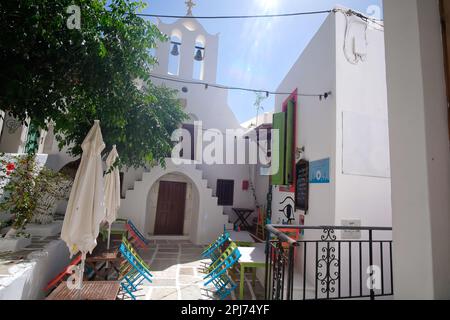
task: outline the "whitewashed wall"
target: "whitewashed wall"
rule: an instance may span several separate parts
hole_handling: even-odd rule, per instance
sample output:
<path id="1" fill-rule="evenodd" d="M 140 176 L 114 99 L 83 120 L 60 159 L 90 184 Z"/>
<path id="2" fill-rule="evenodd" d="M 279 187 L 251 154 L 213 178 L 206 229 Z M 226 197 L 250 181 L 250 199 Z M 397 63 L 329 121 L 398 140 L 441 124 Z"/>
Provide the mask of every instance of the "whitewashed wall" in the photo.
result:
<path id="1" fill-rule="evenodd" d="M 394 276 L 395 296 L 399 299 L 450 299 L 450 294 L 450 205 L 449 201 L 450 187 L 450 160 L 448 134 L 447 109 L 442 51 L 442 40 L 438 0 L 384 0 L 384 9 L 386 32 L 386 50 L 391 152 L 392 176 L 392 194 L 394 238 Z"/>
<path id="2" fill-rule="evenodd" d="M 392 226 L 391 211 L 391 188 L 390 171 L 386 177 L 375 177 L 375 172 L 368 172 L 367 175 L 343 174 L 343 148 L 352 148 L 347 141 L 343 141 L 343 115 L 356 114 L 361 119 L 367 119 L 376 123 L 384 121 L 387 125 L 383 128 L 378 128 L 377 137 L 388 136 L 387 96 L 384 41 L 384 32 L 378 28 L 368 28 L 367 33 L 367 44 L 364 38 L 363 30 L 365 26 L 360 23 L 356 17 L 350 19 L 351 27 L 348 40 L 351 45 L 351 38 L 360 43 L 367 53 L 365 60 L 354 65 L 347 61 L 344 55 L 343 45 L 345 37 L 346 20 L 344 14 L 336 13 L 336 117 L 336 156 L 335 166 L 336 192 L 335 225 L 342 225 L 342 219 L 360 219 L 363 226 Z M 357 154 L 353 152 L 353 157 L 361 158 L 361 162 L 371 162 L 379 166 L 385 161 L 389 163 L 389 150 L 388 139 L 381 151 L 372 149 L 364 150 L 364 154 Z M 370 144 L 370 138 L 363 129 L 361 132 L 354 132 L 355 138 L 362 145 Z M 349 121 L 344 124 L 349 126 Z M 346 152 L 352 153 L 353 149 Z"/>
<path id="3" fill-rule="evenodd" d="M 330 184 L 310 184 L 309 211 L 305 218 L 305 226 L 342 225 L 342 219 L 360 219 L 362 225 L 377 226 L 391 226 L 390 181 L 389 177 L 380 178 L 368 176 L 343 174 L 342 159 L 343 112 L 355 112 L 366 116 L 387 119 L 387 107 L 383 32 L 369 28 L 367 32 L 367 56 L 365 61 L 355 65 L 351 64 L 345 59 L 343 51 L 346 23 L 342 13 L 332 13 L 328 17 L 280 85 L 278 91 L 292 92 L 296 89 L 305 93 L 332 91 L 332 95 L 326 100 L 300 97 L 297 118 L 297 147 L 305 146 L 304 159 L 311 161 L 330 158 Z M 303 286 L 302 272 L 303 250 L 297 250 L 297 265 L 294 289 L 294 296 L 300 293 Z M 274 187 L 273 204 L 273 223 L 280 223 L 280 203 L 288 194 L 279 191 L 279 187 Z M 309 250 L 307 259 L 311 263 L 307 269 L 307 293 L 314 287 L 315 271 L 313 250 Z M 320 233 L 308 230 L 304 236 L 305 240 L 320 239 Z M 348 35 L 365 44 L 365 40 L 357 38 L 365 35 L 359 30 Z M 275 110 L 280 112 L 285 97 L 277 97 Z M 359 282 L 354 284 L 353 292 L 359 292 Z M 296 221 L 303 212 L 297 211 L 295 215 Z M 348 266 L 343 262 L 342 267 L 344 271 Z M 383 238 L 389 238 L 389 235 L 378 235 Z M 366 137 L 360 136 L 362 144 Z M 343 282 L 349 280 L 343 275 Z M 364 264 L 363 271 L 366 277 Z"/>

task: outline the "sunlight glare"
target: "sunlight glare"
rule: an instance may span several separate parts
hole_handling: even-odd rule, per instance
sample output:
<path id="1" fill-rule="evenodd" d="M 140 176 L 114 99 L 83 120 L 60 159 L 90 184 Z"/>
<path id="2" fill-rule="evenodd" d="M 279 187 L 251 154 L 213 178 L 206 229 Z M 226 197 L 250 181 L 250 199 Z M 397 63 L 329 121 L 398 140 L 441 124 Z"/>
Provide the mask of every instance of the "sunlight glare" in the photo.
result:
<path id="1" fill-rule="evenodd" d="M 258 4 L 265 10 L 269 10 L 277 8 L 278 4 L 278 0 L 257 0 Z"/>

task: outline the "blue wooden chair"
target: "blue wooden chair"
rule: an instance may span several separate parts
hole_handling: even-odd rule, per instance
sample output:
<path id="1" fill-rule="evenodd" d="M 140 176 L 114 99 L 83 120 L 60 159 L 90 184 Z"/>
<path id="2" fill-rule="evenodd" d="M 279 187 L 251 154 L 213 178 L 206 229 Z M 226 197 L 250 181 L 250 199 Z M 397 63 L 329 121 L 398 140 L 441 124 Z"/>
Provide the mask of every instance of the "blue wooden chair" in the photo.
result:
<path id="1" fill-rule="evenodd" d="M 237 247 L 233 248 L 231 252 L 232 253 L 226 252 L 221 256 L 220 260 L 209 273 L 209 274 L 204 277 L 204 279 L 206 279 L 210 278 L 205 284 L 205 286 L 213 282 L 213 281 L 221 276 L 226 273 L 228 269 L 232 268 L 234 265 L 238 263 L 240 256 L 241 258 L 241 253 Z"/>
<path id="2" fill-rule="evenodd" d="M 223 300 L 225 299 L 236 289 L 237 285 L 231 279 L 228 275 L 224 273 L 220 277 L 216 278 L 212 281 L 212 283 L 216 289 L 215 295 L 220 299 L 218 300 Z"/>
<path id="3" fill-rule="evenodd" d="M 122 277 L 121 284 L 122 289 L 134 300 L 137 300 L 133 293 L 138 290 L 138 286 L 145 280 L 146 280 L 152 283 L 150 270 L 143 265 L 134 255 L 127 247 L 126 245 L 122 243 L 119 250 L 128 263 L 130 268 L 126 272 Z"/>
<path id="4" fill-rule="evenodd" d="M 228 232 L 228 231 L 225 230 L 223 234 L 218 237 L 210 246 L 203 251 L 202 256 L 206 258 L 209 258 L 214 261 L 218 259 L 220 256 L 222 252 L 221 251 L 222 245 L 223 247 L 226 243 L 226 242 L 230 240 L 230 236 Z"/>

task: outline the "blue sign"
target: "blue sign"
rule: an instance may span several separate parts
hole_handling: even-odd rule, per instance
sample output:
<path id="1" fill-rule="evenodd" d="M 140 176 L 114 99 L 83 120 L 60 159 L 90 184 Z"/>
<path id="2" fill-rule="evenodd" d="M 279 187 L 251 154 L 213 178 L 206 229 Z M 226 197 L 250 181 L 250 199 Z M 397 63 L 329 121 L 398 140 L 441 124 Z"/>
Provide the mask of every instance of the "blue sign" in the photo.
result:
<path id="1" fill-rule="evenodd" d="M 309 182 L 312 184 L 326 184 L 330 183 L 330 178 L 329 174 L 330 168 L 330 159 L 329 158 L 316 161 L 310 162 L 309 175 Z"/>

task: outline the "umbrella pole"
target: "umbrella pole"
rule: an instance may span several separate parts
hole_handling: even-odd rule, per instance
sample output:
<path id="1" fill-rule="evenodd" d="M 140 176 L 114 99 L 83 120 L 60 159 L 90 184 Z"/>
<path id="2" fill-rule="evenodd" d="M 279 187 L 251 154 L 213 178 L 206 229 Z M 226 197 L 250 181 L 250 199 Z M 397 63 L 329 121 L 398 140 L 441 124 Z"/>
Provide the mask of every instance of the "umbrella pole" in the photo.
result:
<path id="1" fill-rule="evenodd" d="M 108 235 L 107 250 L 109 253 L 110 245 L 111 229 L 111 223 L 109 223 Z M 106 268 L 109 268 L 109 262 L 106 262 Z"/>
<path id="2" fill-rule="evenodd" d="M 82 253 L 82 257 L 81 262 L 79 274 L 78 293 L 78 299 L 81 300 L 82 300 L 81 293 L 82 292 L 83 280 L 85 265 L 86 254 L 84 253 Z"/>
<path id="3" fill-rule="evenodd" d="M 111 231 L 111 223 L 109 224 L 108 235 L 107 249 L 109 252 L 110 247 L 110 243 Z"/>

